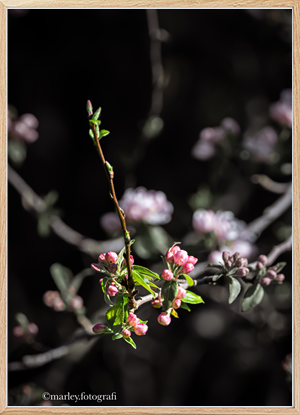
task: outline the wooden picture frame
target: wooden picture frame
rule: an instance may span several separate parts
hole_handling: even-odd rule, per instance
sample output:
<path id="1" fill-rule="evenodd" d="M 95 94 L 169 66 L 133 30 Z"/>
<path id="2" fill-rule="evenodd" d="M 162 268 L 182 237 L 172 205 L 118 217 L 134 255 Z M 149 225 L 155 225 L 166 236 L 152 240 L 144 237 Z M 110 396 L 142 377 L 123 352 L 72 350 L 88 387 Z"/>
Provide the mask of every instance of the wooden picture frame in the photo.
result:
<path id="1" fill-rule="evenodd" d="M 243 1 L 223 0 L 100 0 L 55 0 L 1 0 L 0 5 L 0 45 L 1 57 L 0 61 L 1 69 L 0 87 L 1 101 L 1 116 L 0 129 L 1 133 L 0 154 L 0 234 L 1 240 L 0 263 L 0 289 L 1 293 L 0 306 L 1 331 L 0 342 L 0 413 L 9 414 L 40 414 L 44 413 L 59 414 L 77 413 L 82 414 L 158 414 L 294 414 L 300 414 L 300 376 L 299 372 L 300 364 L 300 274 L 298 266 L 300 262 L 300 190 L 299 186 L 300 174 L 299 168 L 300 146 L 299 134 L 300 114 L 300 0 L 247 0 Z M 7 252 L 6 248 L 7 230 L 7 178 L 6 171 L 7 167 L 6 130 L 6 29 L 7 7 L 57 7 L 85 7 L 166 8 L 170 7 L 177 8 L 231 8 L 284 7 L 293 9 L 293 90 L 294 94 L 293 123 L 293 182 L 294 208 L 293 215 L 294 243 L 293 247 L 294 255 L 294 369 L 294 404 L 291 408 L 283 407 L 145 407 L 21 407 L 7 407 L 6 377 L 7 363 L 6 349 L 7 333 L 7 297 L 6 293 L 7 285 Z"/>

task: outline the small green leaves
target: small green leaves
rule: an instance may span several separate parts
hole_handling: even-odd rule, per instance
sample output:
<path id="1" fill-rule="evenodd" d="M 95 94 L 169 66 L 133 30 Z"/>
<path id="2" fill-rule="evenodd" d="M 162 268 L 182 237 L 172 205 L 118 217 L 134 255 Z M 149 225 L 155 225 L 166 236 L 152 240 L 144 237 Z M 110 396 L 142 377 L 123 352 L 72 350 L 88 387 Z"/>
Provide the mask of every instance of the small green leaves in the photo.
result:
<path id="1" fill-rule="evenodd" d="M 213 282 L 215 282 L 219 280 L 223 275 L 223 273 L 219 273 L 215 275 L 214 275 L 212 279 Z"/>
<path id="2" fill-rule="evenodd" d="M 235 278 L 229 276 L 229 293 L 230 293 L 228 302 L 230 303 L 228 304 L 232 304 L 239 294 L 241 290 L 241 285 L 239 281 Z"/>
<path id="3" fill-rule="evenodd" d="M 277 269 L 276 273 L 277 271 L 277 274 L 281 272 L 286 265 L 286 262 L 281 262 L 276 264 Z"/>
<path id="4" fill-rule="evenodd" d="M 110 174 L 113 173 L 113 168 L 110 164 L 110 163 L 106 161 L 106 165 L 107 169 Z"/>
<path id="5" fill-rule="evenodd" d="M 101 123 L 101 121 L 99 120 L 95 120 L 91 119 L 93 120 L 89 120 L 90 126 L 96 125 L 100 125 Z"/>
<path id="6" fill-rule="evenodd" d="M 121 338 L 124 336 L 120 333 L 116 334 L 112 336 L 112 340 L 116 340 Z"/>
<path id="7" fill-rule="evenodd" d="M 223 266 L 219 264 L 209 263 L 211 264 L 206 265 L 206 268 L 216 268 L 222 270 L 224 270 L 224 266 Z"/>
<path id="8" fill-rule="evenodd" d="M 264 295 L 264 291 L 263 287 L 259 284 L 254 284 L 247 289 L 242 305 L 242 310 L 243 312 L 247 311 L 252 308 L 256 307 L 262 300 Z"/>
<path id="9" fill-rule="evenodd" d="M 147 278 L 141 274 L 140 274 L 135 271 L 133 271 L 133 277 L 136 283 L 136 285 L 140 285 L 144 287 L 146 289 L 155 297 L 155 293 L 154 292 L 151 288 L 149 284 L 149 282 Z"/>
<path id="10" fill-rule="evenodd" d="M 98 109 L 94 114 L 92 117 L 92 120 L 98 120 L 99 117 L 101 112 L 101 108 L 98 108 Z"/>
<path id="11" fill-rule="evenodd" d="M 135 349 L 136 349 L 136 345 L 132 338 L 130 337 L 127 338 L 123 337 L 124 340 L 128 343 Z"/>
<path id="12" fill-rule="evenodd" d="M 120 323 L 122 315 L 124 311 L 122 302 L 119 302 L 119 303 L 109 309 L 106 314 L 106 320 L 109 326 L 114 332 L 114 333 L 118 333 L 120 331 L 122 322 Z"/>
<path id="13" fill-rule="evenodd" d="M 103 137 L 104 137 L 110 134 L 111 133 L 107 130 L 104 130 L 104 129 L 100 131 L 99 140 Z"/>
<path id="14" fill-rule="evenodd" d="M 172 281 L 165 281 L 162 287 L 161 294 L 161 296 L 163 300 L 163 307 L 165 311 L 166 311 L 171 308 L 173 300 L 175 299 L 178 289 L 178 283 L 174 280 L 170 280 Z"/>
<path id="15" fill-rule="evenodd" d="M 141 274 L 143 274 L 147 276 L 149 279 L 149 276 L 153 277 L 157 279 L 161 279 L 160 278 L 159 274 L 156 273 L 152 271 L 147 268 L 141 266 L 133 265 L 132 268 L 135 271 Z"/>
<path id="16" fill-rule="evenodd" d="M 181 302 L 192 304 L 197 304 L 204 303 L 203 299 L 199 296 L 194 293 L 187 290 L 186 292 L 186 296 L 180 300 L 183 301 Z"/>
<path id="17" fill-rule="evenodd" d="M 194 286 L 194 281 L 190 276 L 186 274 L 182 274 L 187 281 L 188 285 L 190 286 Z"/>
<path id="18" fill-rule="evenodd" d="M 181 308 L 186 310 L 190 312 L 191 312 L 191 310 L 187 304 L 183 302 L 181 302 Z"/>
<path id="19" fill-rule="evenodd" d="M 94 134 L 92 129 L 89 129 L 89 134 L 93 141 L 95 141 L 95 139 Z"/>

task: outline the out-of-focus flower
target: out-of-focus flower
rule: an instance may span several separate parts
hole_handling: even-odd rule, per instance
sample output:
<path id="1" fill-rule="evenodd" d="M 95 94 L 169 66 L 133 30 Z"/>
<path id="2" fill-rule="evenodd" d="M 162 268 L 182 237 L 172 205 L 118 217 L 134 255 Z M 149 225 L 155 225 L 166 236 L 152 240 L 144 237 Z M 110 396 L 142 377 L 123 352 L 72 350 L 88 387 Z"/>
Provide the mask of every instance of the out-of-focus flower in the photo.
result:
<path id="1" fill-rule="evenodd" d="M 134 314 L 129 314 L 127 319 L 127 323 L 131 326 L 133 327 L 137 325 L 139 322 L 139 318 Z"/>
<path id="2" fill-rule="evenodd" d="M 227 245 L 221 246 L 219 250 L 212 251 L 209 256 L 208 261 L 211 263 L 217 263 L 222 262 L 223 256 L 222 258 L 223 252 L 229 252 L 231 256 L 232 255 L 236 252 L 240 252 L 241 255 L 248 258 L 255 253 L 256 249 L 256 247 L 249 242 L 247 241 L 241 240 L 237 240 L 230 243 L 227 242 Z"/>
<path id="3" fill-rule="evenodd" d="M 81 296 L 76 295 L 72 300 L 71 304 L 74 309 L 78 309 L 82 307 L 83 305 L 83 300 Z"/>
<path id="4" fill-rule="evenodd" d="M 131 336 L 131 332 L 127 329 L 123 329 L 121 333 L 123 336 L 123 337 L 127 338 Z"/>
<path id="5" fill-rule="evenodd" d="M 193 217 L 193 226 L 196 231 L 201 234 L 215 230 L 216 226 L 216 217 L 214 212 L 210 210 L 207 210 L 199 209 L 194 212 Z"/>
<path id="6" fill-rule="evenodd" d="M 28 143 L 33 143 L 38 139 L 39 135 L 36 130 L 38 127 L 39 123 L 36 117 L 32 114 L 27 113 L 20 116 L 15 122 L 8 116 L 8 132 L 14 136 L 22 139 Z"/>
<path id="7" fill-rule="evenodd" d="M 271 105 L 269 110 L 271 118 L 275 120 L 277 122 L 284 126 L 292 127 L 292 91 L 291 89 L 287 89 L 282 91 L 280 96 L 280 100 L 276 102 Z"/>
<path id="8" fill-rule="evenodd" d="M 172 204 L 167 199 L 167 198 L 164 192 L 151 190 L 149 191 L 143 187 L 139 187 L 135 189 L 130 188 L 126 190 L 120 201 L 120 205 L 126 214 L 126 219 L 130 222 L 138 222 L 142 221 L 148 224 L 153 225 L 165 224 L 170 222 L 174 208 Z M 100 221 L 103 228 L 110 232 L 112 232 L 120 227 L 119 220 L 116 213 L 109 213 L 104 215 L 103 215 Z"/>
<path id="9" fill-rule="evenodd" d="M 266 126 L 259 131 L 253 134 L 245 133 L 243 140 L 243 147 L 251 154 L 254 161 L 259 162 L 268 162 L 274 151 L 275 144 L 277 144 L 278 136 L 275 130 L 271 126 Z"/>
<path id="10" fill-rule="evenodd" d="M 143 323 L 141 323 L 137 324 L 134 328 L 134 331 L 136 335 L 140 336 L 145 335 L 148 330 L 148 326 L 147 325 Z"/>
<path id="11" fill-rule="evenodd" d="M 233 135 L 239 135 L 241 131 L 239 124 L 232 118 L 228 117 L 226 117 L 221 121 L 221 125 L 225 130 Z"/>

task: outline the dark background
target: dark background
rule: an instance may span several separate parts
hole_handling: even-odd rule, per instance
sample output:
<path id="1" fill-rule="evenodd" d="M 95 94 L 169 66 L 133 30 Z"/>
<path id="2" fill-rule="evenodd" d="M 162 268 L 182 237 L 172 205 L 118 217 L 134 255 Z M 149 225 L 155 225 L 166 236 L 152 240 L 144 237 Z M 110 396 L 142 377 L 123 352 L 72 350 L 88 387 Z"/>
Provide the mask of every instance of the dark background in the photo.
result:
<path id="1" fill-rule="evenodd" d="M 211 180 L 219 165 L 212 161 L 202 162 L 191 157 L 191 150 L 202 128 L 218 125 L 226 115 L 235 118 L 244 132 L 251 121 L 251 107 L 261 112 L 269 125 L 275 125 L 268 119 L 267 106 L 278 100 L 281 90 L 292 87 L 291 10 L 158 10 L 159 25 L 171 35 L 170 40 L 162 45 L 162 58 L 165 73 L 169 81 L 164 90 L 164 103 L 161 115 L 165 126 L 159 137 L 148 142 L 145 153 L 135 166 L 131 163 L 132 153 L 139 143 L 140 127 L 147 118 L 151 100 L 152 83 L 146 10 L 49 10 L 29 10 L 22 16 L 8 14 L 8 102 L 16 107 L 19 113 L 33 113 L 39 120 L 39 139 L 28 148 L 27 160 L 17 171 L 38 195 L 44 195 L 54 188 L 59 194 L 58 207 L 64 211 L 63 218 L 68 225 L 85 235 L 98 240 L 108 238 L 98 221 L 102 214 L 113 210 L 104 173 L 87 132 L 86 100 L 90 99 L 95 107 L 102 106 L 102 127 L 112 132 L 102 143 L 107 160 L 114 166 L 116 192 L 120 199 L 127 186 L 144 186 L 148 189 L 162 190 L 174 206 L 173 220 L 164 227 L 177 242 L 190 230 L 193 211 L 187 200 L 203 184 L 208 184 L 216 201 L 224 196 L 238 173 L 229 169 L 217 180 Z M 283 322 L 279 330 L 267 306 L 246 317 L 239 315 L 236 305 L 228 306 L 224 287 L 202 287 L 195 290 L 205 298 L 205 306 L 195 306 L 191 314 L 181 311 L 179 320 L 166 327 L 156 325 L 157 311 L 146 305 L 140 312 L 140 318 L 149 319 L 149 331 L 145 337 L 137 339 L 138 351 L 104 336 L 84 352 L 76 351 L 73 355 L 40 368 L 9 374 L 9 391 L 31 382 L 52 393 L 84 393 L 103 394 L 117 391 L 117 405 L 192 406 L 292 405 L 291 390 L 281 363 L 292 347 L 291 297 L 283 307 L 270 287 L 270 298 L 278 307 Z M 77 327 L 76 319 L 69 313 L 56 313 L 44 305 L 42 298 L 45 291 L 56 289 L 48 268 L 56 261 L 77 273 L 91 263 L 91 259 L 53 235 L 42 240 L 36 232 L 36 218 L 24 210 L 17 192 L 8 186 L 8 249 L 9 301 L 8 306 L 9 360 L 14 361 L 34 351 L 11 336 L 15 312 L 22 312 L 39 326 L 38 340 L 49 348 L 58 347 L 68 339 Z M 243 191 L 243 205 L 231 208 L 239 219 L 250 222 L 278 197 L 245 180 Z M 104 305 L 97 277 L 86 280 L 80 291 L 90 315 Z M 257 244 L 266 253 L 279 241 L 271 226 L 263 234 Z M 287 181 L 278 168 L 252 163 L 250 171 L 269 174 L 274 180 Z M 281 256 L 290 263 L 286 272 L 287 284 L 291 284 L 291 253 Z M 291 224 L 291 210 L 280 221 Z M 92 400 L 76 404 L 97 405 Z M 285 161 L 291 161 L 291 147 Z M 219 202 L 219 209 L 230 209 Z M 140 260 L 141 265 L 152 266 Z"/>

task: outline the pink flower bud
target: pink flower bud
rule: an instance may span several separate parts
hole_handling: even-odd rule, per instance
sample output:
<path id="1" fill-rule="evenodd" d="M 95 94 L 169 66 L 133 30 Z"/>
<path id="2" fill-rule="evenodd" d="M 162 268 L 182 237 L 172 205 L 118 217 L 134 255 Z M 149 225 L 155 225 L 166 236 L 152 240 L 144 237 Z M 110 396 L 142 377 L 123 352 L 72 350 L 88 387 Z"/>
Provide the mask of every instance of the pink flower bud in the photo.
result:
<path id="1" fill-rule="evenodd" d="M 250 272 L 248 268 L 244 267 L 240 268 L 239 268 L 236 273 L 236 275 L 243 277 L 244 277 L 250 273 L 248 272 Z"/>
<path id="2" fill-rule="evenodd" d="M 127 320 L 128 324 L 133 327 L 135 327 L 139 322 L 139 318 L 134 314 L 129 314 Z"/>
<path id="3" fill-rule="evenodd" d="M 24 333 L 22 328 L 19 326 L 17 326 L 13 328 L 13 333 L 15 337 L 22 337 Z"/>
<path id="4" fill-rule="evenodd" d="M 179 299 L 175 299 L 174 301 L 173 299 L 172 306 L 175 310 L 176 309 L 180 308 L 181 304 L 181 300 Z"/>
<path id="5" fill-rule="evenodd" d="M 58 311 L 62 311 L 60 310 L 64 309 L 64 303 L 62 299 L 60 298 L 62 297 L 56 297 L 53 302 L 53 306 L 54 310 Z"/>
<path id="6" fill-rule="evenodd" d="M 174 276 L 172 272 L 167 269 L 166 269 L 162 272 L 161 277 L 167 281 L 173 280 L 172 279 Z"/>
<path id="7" fill-rule="evenodd" d="M 133 265 L 134 263 L 134 259 L 132 255 L 130 255 L 130 264 Z M 124 260 L 125 266 L 127 266 L 127 263 L 125 257 Z"/>
<path id="8" fill-rule="evenodd" d="M 267 277 L 271 279 L 276 279 L 277 277 L 277 273 L 273 270 L 268 270 L 266 274 L 266 278 Z"/>
<path id="9" fill-rule="evenodd" d="M 192 256 L 189 256 L 188 259 L 188 263 L 190 263 L 194 265 L 198 262 L 198 259 Z"/>
<path id="10" fill-rule="evenodd" d="M 103 278 L 102 278 L 100 279 L 99 280 L 100 285 L 101 284 L 103 280 Z"/>
<path id="11" fill-rule="evenodd" d="M 265 286 L 271 285 L 270 284 L 272 280 L 270 278 L 266 277 L 264 277 L 263 279 L 262 277 L 261 284 Z"/>
<path id="12" fill-rule="evenodd" d="M 258 261 L 256 265 L 256 269 L 259 270 L 260 270 L 264 267 L 263 263 L 262 263 Z"/>
<path id="13" fill-rule="evenodd" d="M 108 289 L 107 290 L 107 294 L 110 296 L 114 296 L 118 293 L 118 289 L 117 287 L 113 285 L 109 285 Z"/>
<path id="14" fill-rule="evenodd" d="M 173 253 L 172 252 L 168 252 L 166 255 L 166 257 L 165 257 L 167 262 L 169 263 L 173 263 L 174 259 Z"/>
<path id="15" fill-rule="evenodd" d="M 276 273 L 277 269 L 277 266 L 273 266 L 268 269 L 269 270 L 274 270 Z"/>
<path id="16" fill-rule="evenodd" d="M 118 269 L 118 265 L 114 263 L 109 263 L 111 264 L 108 264 L 107 268 L 110 273 L 116 273 L 117 269 Z"/>
<path id="17" fill-rule="evenodd" d="M 186 264 L 188 260 L 188 256 L 187 252 L 183 250 L 179 250 L 174 256 L 174 262 L 175 264 L 180 266 Z"/>
<path id="18" fill-rule="evenodd" d="M 166 313 L 161 313 L 158 317 L 158 323 L 164 326 L 168 326 L 171 322 L 171 317 Z"/>
<path id="19" fill-rule="evenodd" d="M 173 255 L 174 257 L 176 253 L 180 251 L 180 247 L 176 245 L 174 247 L 173 246 L 169 252 L 171 252 Z"/>
<path id="20" fill-rule="evenodd" d="M 120 333 L 124 336 L 123 337 L 127 338 L 131 336 L 131 332 L 127 329 L 122 329 L 124 330 Z"/>
<path id="21" fill-rule="evenodd" d="M 28 326 L 28 330 L 31 335 L 37 335 L 38 331 L 39 331 L 38 326 L 34 323 L 29 323 Z"/>
<path id="22" fill-rule="evenodd" d="M 72 300 L 71 305 L 74 309 L 78 309 L 82 307 L 83 305 L 83 300 L 81 296 L 76 295 Z"/>
<path id="23" fill-rule="evenodd" d="M 183 287 L 179 286 L 178 285 L 178 290 L 176 295 L 176 299 L 181 299 L 185 297 L 186 295 L 186 291 Z"/>
<path id="24" fill-rule="evenodd" d="M 244 262 L 244 267 L 247 267 L 248 265 L 248 259 L 247 258 L 243 258 Z"/>
<path id="25" fill-rule="evenodd" d="M 278 283 L 281 284 L 285 279 L 285 275 L 283 274 L 278 274 L 277 277 Z"/>
<path id="26" fill-rule="evenodd" d="M 106 263 L 105 254 L 103 253 L 104 254 L 100 254 L 98 258 L 98 262 L 101 263 Z"/>
<path id="27" fill-rule="evenodd" d="M 235 260 L 241 257 L 241 254 L 239 252 L 236 252 L 236 254 L 235 252 L 233 256 Z"/>
<path id="28" fill-rule="evenodd" d="M 48 307 L 52 307 L 53 306 L 53 302 L 55 298 L 60 297 L 60 295 L 58 291 L 48 291 L 44 294 L 43 298 L 44 302 Z"/>
<path id="29" fill-rule="evenodd" d="M 160 299 L 156 299 L 152 301 L 151 304 L 154 308 L 160 308 L 162 305 L 162 300 Z"/>
<path id="30" fill-rule="evenodd" d="M 99 323 L 99 324 L 94 325 L 92 329 L 95 334 L 102 334 L 106 332 L 107 327 L 103 324 Z"/>
<path id="31" fill-rule="evenodd" d="M 268 264 L 268 260 L 267 256 L 263 255 L 261 255 L 259 256 L 257 261 L 261 262 L 264 266 Z"/>
<path id="32" fill-rule="evenodd" d="M 145 335 L 148 330 L 148 326 L 147 325 L 143 323 L 141 323 L 137 324 L 134 328 L 134 331 L 136 335 L 140 336 Z"/>
<path id="33" fill-rule="evenodd" d="M 243 257 L 239 258 L 236 261 L 235 265 L 238 267 L 246 267 L 248 264 L 248 260 L 245 258 L 241 258 Z"/>
<path id="34" fill-rule="evenodd" d="M 191 272 L 192 270 L 193 272 L 194 266 L 192 263 L 189 262 L 185 264 L 182 269 L 182 273 L 186 274 Z"/>
<path id="35" fill-rule="evenodd" d="M 227 268 L 231 268 L 233 262 L 231 260 L 227 260 L 226 262 L 225 260 L 225 265 Z"/>
<path id="36" fill-rule="evenodd" d="M 110 251 L 105 254 L 105 258 L 108 263 L 115 263 L 117 261 L 118 257 L 118 255 L 114 252 Z"/>
<path id="37" fill-rule="evenodd" d="M 225 250 L 222 254 L 222 258 L 224 262 L 228 261 L 231 255 L 230 256 L 230 252 L 226 251 Z"/>

